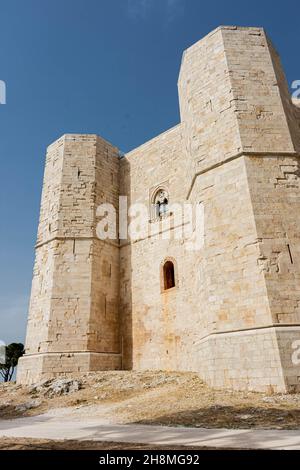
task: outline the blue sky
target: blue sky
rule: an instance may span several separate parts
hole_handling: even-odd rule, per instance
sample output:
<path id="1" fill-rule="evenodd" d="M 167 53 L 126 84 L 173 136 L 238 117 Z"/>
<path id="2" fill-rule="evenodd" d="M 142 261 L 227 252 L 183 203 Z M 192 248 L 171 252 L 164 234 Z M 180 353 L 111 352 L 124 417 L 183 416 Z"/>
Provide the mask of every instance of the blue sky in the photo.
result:
<path id="1" fill-rule="evenodd" d="M 0 79 L 7 83 L 7 105 L 0 105 L 1 206 L 0 259 L 0 339 L 7 342 L 24 340 L 25 327 L 32 272 L 45 151 L 47 145 L 64 133 L 98 133 L 126 152 L 179 122 L 177 92 L 177 78 L 183 50 L 220 24 L 264 26 L 281 54 L 289 83 L 300 78 L 299 61 L 299 4 L 295 1 L 278 2 L 253 0 L 249 3 L 237 1 L 157 0 L 0 0 Z"/>

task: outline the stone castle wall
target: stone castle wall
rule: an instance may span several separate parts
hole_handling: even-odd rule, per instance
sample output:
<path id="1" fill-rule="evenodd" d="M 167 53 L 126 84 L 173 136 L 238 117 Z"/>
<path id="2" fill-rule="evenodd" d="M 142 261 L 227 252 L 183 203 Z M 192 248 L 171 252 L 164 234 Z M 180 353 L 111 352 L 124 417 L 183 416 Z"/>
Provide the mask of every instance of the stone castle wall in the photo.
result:
<path id="1" fill-rule="evenodd" d="M 39 378 L 68 373 L 78 373 L 101 368 L 111 368 L 120 367 L 119 308 L 119 257 L 118 240 L 108 242 L 100 240 L 96 237 L 96 209 L 102 200 L 118 204 L 119 184 L 118 150 L 95 135 L 65 135 L 49 148 L 47 153 L 35 263 L 26 344 L 26 356 L 21 359 L 17 380 L 31 382 Z"/>
<path id="2" fill-rule="evenodd" d="M 180 124 L 118 159 L 118 150 L 97 136 L 66 135 L 48 148 L 25 355 L 18 373 L 19 382 L 31 382 L 42 376 L 111 368 L 183 370 L 198 371 L 210 385 L 225 388 L 282 392 L 300 390 L 300 367 L 292 362 L 294 340 L 300 339 L 300 234 L 299 108 L 292 104 L 278 55 L 262 28 L 220 27 L 184 52 L 178 83 L 181 120 Z M 167 188 L 171 203 L 201 204 L 204 215 L 204 239 L 198 250 L 192 249 L 188 237 L 176 238 L 175 233 L 181 226 L 171 213 L 161 221 L 150 216 L 146 227 L 159 234 L 155 237 L 147 235 L 136 240 L 99 240 L 96 235 L 96 206 L 110 201 L 118 209 L 118 195 L 127 195 L 128 204 L 141 203 L 149 207 L 154 193 L 160 187 Z M 162 265 L 167 260 L 173 260 L 176 286 L 169 290 L 162 289 Z M 163 238 L 170 223 L 172 238 Z"/>

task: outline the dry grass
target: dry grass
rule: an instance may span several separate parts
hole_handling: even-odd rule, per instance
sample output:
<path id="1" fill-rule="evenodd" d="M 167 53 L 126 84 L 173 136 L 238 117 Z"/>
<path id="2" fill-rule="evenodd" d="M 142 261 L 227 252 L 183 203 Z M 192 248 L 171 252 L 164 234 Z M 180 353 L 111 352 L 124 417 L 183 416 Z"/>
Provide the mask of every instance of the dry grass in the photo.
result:
<path id="1" fill-rule="evenodd" d="M 41 439 L 36 439 L 20 438 L 16 439 L 4 438 L 0 440 L 0 451 L 7 450 L 86 450 L 99 450 L 103 451 L 110 450 L 208 450 L 206 447 L 181 446 L 165 446 L 130 443 L 87 441 L 65 440 L 60 441 Z M 208 449 L 214 451 L 213 447 Z"/>
<path id="2" fill-rule="evenodd" d="M 51 409 L 66 408 L 65 412 L 81 417 L 98 416 L 112 423 L 134 423 L 176 425 L 213 428 L 231 428 L 298 429 L 300 425 L 300 395 L 267 395 L 255 393 L 212 390 L 203 383 L 197 374 L 187 373 L 144 372 L 120 371 L 116 372 L 100 372 L 88 374 L 81 378 L 83 389 L 66 395 L 50 397 L 45 396 L 45 391 L 33 392 L 31 388 L 18 386 L 14 384 L 0 384 L 0 418 L 4 419 L 41 414 Z M 34 399 L 42 402 L 36 408 L 21 412 L 16 410 L 16 406 Z"/>

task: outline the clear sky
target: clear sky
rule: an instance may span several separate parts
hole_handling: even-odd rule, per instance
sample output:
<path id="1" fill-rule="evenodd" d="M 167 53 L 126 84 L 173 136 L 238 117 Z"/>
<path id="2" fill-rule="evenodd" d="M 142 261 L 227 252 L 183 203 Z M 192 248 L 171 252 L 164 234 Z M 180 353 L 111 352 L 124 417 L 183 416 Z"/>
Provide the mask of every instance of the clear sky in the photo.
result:
<path id="1" fill-rule="evenodd" d="M 177 91 L 177 80 L 182 51 L 220 24 L 233 25 L 264 26 L 281 54 L 289 83 L 300 78 L 299 45 L 299 2 L 293 1 L 280 2 L 259 0 L 246 1 L 152 0 L 0 0 L 0 80 L 5 81 L 7 89 L 7 105 L 0 105 L 1 206 L 0 259 L 0 339 L 7 342 L 24 340 L 27 307 L 30 290 L 45 152 L 46 146 L 64 133 L 96 133 L 109 140 L 125 152 L 131 149 L 179 122 Z"/>

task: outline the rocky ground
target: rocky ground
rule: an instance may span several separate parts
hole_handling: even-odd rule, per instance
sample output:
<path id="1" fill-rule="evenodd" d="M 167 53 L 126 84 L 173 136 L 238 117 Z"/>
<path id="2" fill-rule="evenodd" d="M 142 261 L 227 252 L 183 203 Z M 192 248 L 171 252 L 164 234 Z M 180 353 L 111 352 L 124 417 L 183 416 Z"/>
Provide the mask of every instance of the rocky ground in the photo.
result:
<path id="1" fill-rule="evenodd" d="M 29 387 L 23 387 L 12 383 L 0 384 L 0 420 L 40 414 L 51 410 L 52 415 L 64 413 L 81 418 L 92 416 L 113 423 L 133 423 L 194 426 L 193 427 L 221 428 L 300 429 L 300 394 L 290 395 L 269 395 L 254 393 L 213 390 L 206 386 L 196 374 L 188 373 L 144 372 L 119 371 L 115 372 L 100 372 L 87 374 L 78 379 L 59 379 L 45 382 Z"/>

